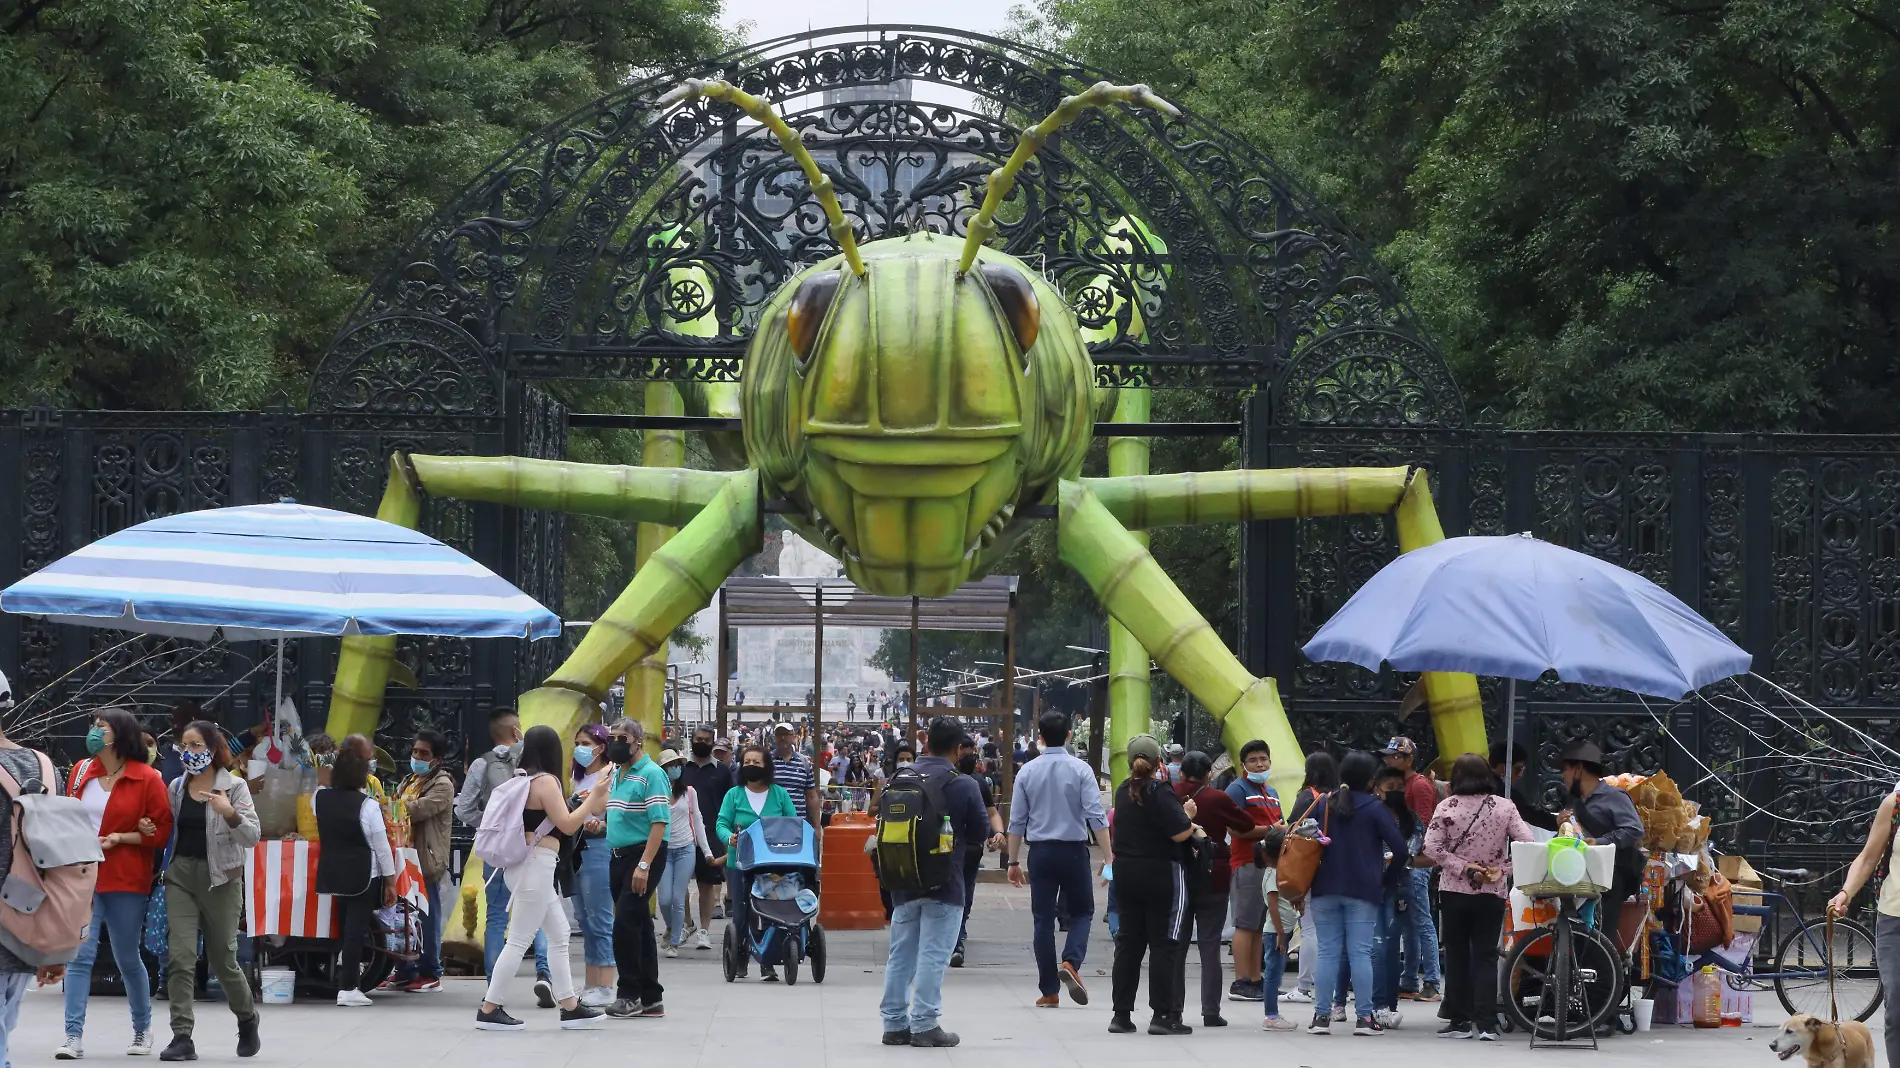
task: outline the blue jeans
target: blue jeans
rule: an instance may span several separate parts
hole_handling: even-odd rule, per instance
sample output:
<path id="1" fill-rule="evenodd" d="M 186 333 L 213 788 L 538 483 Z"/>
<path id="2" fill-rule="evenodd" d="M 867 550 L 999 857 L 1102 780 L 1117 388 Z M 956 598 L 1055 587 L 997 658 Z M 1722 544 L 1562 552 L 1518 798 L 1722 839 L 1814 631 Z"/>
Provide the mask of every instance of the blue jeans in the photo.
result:
<path id="1" fill-rule="evenodd" d="M 500 871 L 484 871 L 484 877 L 492 875 L 485 884 L 485 923 L 484 938 L 485 974 L 492 977 L 497 960 L 507 940 L 508 910 L 511 894 Z M 532 945 L 537 979 L 549 976 L 546 940 L 544 935 L 537 930 Z"/>
<path id="2" fill-rule="evenodd" d="M 9 1038 L 17 1023 L 22 1002 L 34 976 L 31 972 L 0 973 L 0 1068 L 12 1068 L 9 1053 Z"/>
<path id="3" fill-rule="evenodd" d="M 1041 841 L 1030 845 L 1027 872 L 1030 883 L 1034 954 L 1037 962 L 1039 991 L 1045 996 L 1057 994 L 1059 987 L 1054 939 L 1058 914 L 1066 915 L 1070 924 L 1060 960 L 1080 968 L 1085 959 L 1090 925 L 1095 911 L 1088 845 L 1084 842 Z"/>
<path id="4" fill-rule="evenodd" d="M 961 922 L 961 906 L 921 897 L 894 907 L 891 920 L 889 951 L 881 1008 L 884 1032 L 908 1031 L 921 1034 L 938 1027 L 942 1009 L 942 985 Z"/>
<path id="5" fill-rule="evenodd" d="M 420 918 L 420 952 L 416 961 L 403 963 L 397 967 L 392 977 L 395 981 L 406 981 L 418 978 L 440 980 L 442 973 L 441 950 L 441 933 L 443 926 L 441 891 L 440 882 L 429 882 L 426 887 L 428 914 Z"/>
<path id="6" fill-rule="evenodd" d="M 1278 948 L 1278 940 L 1269 924 L 1268 929 L 1262 932 L 1263 942 L 1263 991 L 1264 1015 L 1269 1018 L 1279 1016 L 1278 998 L 1288 962 L 1288 953 Z"/>
<path id="7" fill-rule="evenodd" d="M 1368 1018 L 1373 1010 L 1373 938 L 1379 906 L 1372 902 L 1343 895 L 1327 895 L 1313 898 L 1309 906 L 1313 914 L 1319 943 L 1315 977 L 1315 1012 L 1325 1012 L 1325 1007 L 1336 1002 L 1334 987 L 1341 975 L 1342 961 L 1351 978 L 1355 1015 Z"/>
<path id="8" fill-rule="evenodd" d="M 115 891 L 95 893 L 89 931 L 74 960 L 68 965 L 64 982 L 65 1033 L 69 1038 L 83 1035 L 92 974 L 102 930 L 109 933 L 112 952 L 126 990 L 134 1032 L 149 1032 L 151 1025 L 151 982 L 140 953 L 141 940 L 148 895 L 132 892 Z"/>
<path id="9" fill-rule="evenodd" d="M 1402 922 L 1396 910 L 1399 891 L 1395 888 L 1386 891 L 1375 922 L 1373 967 L 1374 975 L 1374 1007 L 1396 1009 L 1401 958 L 1400 934 Z"/>
<path id="10" fill-rule="evenodd" d="M 684 939 L 686 901 L 693 884 L 695 844 L 690 844 L 669 848 L 658 891 L 660 909 L 665 917 L 669 933 L 669 944 L 677 948 Z"/>
<path id="11" fill-rule="evenodd" d="M 615 902 L 609 874 L 611 855 L 604 838 L 589 839 L 580 854 L 580 864 L 572 882 L 575 921 L 583 938 L 583 962 L 589 967 L 610 967 L 615 965 L 612 937 Z M 542 967 L 541 947 L 537 944 L 537 971 Z"/>
<path id="12" fill-rule="evenodd" d="M 1418 990 L 1421 980 L 1437 985 L 1440 978 L 1439 946 L 1435 924 L 1431 911 L 1429 887 L 1432 869 L 1406 868 L 1401 877 L 1401 887 L 1407 892 L 1409 908 L 1400 924 L 1404 951 L 1400 987 L 1409 990 Z"/>

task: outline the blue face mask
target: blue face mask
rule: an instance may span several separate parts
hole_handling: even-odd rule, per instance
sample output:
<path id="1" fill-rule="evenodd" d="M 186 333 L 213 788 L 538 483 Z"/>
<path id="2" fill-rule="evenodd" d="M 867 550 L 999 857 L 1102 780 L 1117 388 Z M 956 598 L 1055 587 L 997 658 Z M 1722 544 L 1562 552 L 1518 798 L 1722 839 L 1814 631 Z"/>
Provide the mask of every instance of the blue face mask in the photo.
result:
<path id="1" fill-rule="evenodd" d="M 595 748 L 587 745 L 576 745 L 573 750 L 573 756 L 576 763 L 583 767 L 591 766 L 595 758 Z"/>
<path id="2" fill-rule="evenodd" d="M 1260 785 L 1267 783 L 1269 776 L 1269 772 L 1248 772 L 1245 777 L 1251 782 L 1255 784 Z"/>
<path id="3" fill-rule="evenodd" d="M 412 757 L 410 761 L 410 767 L 413 774 L 420 776 L 429 774 L 432 769 L 432 765 L 430 762 L 417 759 Z"/>
<path id="4" fill-rule="evenodd" d="M 677 765 L 673 765 L 666 768 L 666 772 L 670 780 L 677 781 L 680 779 L 683 769 Z"/>
<path id="5" fill-rule="evenodd" d="M 103 727 L 94 725 L 88 732 L 86 736 L 86 746 L 89 754 L 96 756 L 106 747 L 105 731 Z"/>

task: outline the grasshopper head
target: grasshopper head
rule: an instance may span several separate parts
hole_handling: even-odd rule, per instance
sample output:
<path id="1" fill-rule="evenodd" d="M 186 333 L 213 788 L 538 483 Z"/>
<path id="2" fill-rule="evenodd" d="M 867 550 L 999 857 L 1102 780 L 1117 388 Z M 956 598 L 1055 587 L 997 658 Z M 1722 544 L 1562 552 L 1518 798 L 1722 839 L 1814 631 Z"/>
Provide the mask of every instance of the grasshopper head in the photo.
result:
<path id="1" fill-rule="evenodd" d="M 926 233 L 876 241 L 861 248 L 865 272 L 855 275 L 834 257 L 795 276 L 767 306 L 748 353 L 742 393 L 747 449 L 776 490 L 800 506 L 792 525 L 843 561 L 848 576 L 864 589 L 880 594 L 941 596 L 984 571 L 1007 547 L 1018 507 L 1048 500 L 1058 478 L 1077 471 L 1089 438 L 1091 366 L 1077 327 L 1059 291 L 1014 257 L 985 249 L 967 274 L 957 270 L 963 241 Z"/>

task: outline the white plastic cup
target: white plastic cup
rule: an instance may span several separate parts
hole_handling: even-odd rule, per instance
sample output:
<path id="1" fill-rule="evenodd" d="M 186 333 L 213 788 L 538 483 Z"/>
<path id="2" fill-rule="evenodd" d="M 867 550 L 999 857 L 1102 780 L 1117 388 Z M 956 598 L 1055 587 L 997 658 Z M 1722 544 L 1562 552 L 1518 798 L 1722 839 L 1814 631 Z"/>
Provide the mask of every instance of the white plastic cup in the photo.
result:
<path id="1" fill-rule="evenodd" d="M 1637 1032 L 1650 1032 L 1655 1002 L 1651 999 L 1634 999 L 1632 1003 L 1634 1024 Z"/>

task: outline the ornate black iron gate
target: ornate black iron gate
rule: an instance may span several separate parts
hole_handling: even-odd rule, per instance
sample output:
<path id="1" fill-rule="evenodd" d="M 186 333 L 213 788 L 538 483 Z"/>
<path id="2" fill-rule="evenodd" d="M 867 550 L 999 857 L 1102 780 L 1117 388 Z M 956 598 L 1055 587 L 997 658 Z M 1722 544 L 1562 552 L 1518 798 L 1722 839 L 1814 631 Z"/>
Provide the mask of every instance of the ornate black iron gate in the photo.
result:
<path id="1" fill-rule="evenodd" d="M 567 416 L 545 385 L 559 379 L 670 379 L 686 387 L 737 380 L 746 340 L 766 297 L 795 269 L 835 251 L 806 182 L 773 141 L 726 106 L 703 101 L 661 114 L 655 103 L 686 76 L 725 76 L 775 105 L 833 177 L 850 218 L 866 238 L 923 229 L 960 233 L 1022 127 L 1101 74 L 1031 48 L 947 30 L 886 27 L 810 34 L 757 46 L 630 86 L 524 140 L 441 211 L 366 294 L 317 369 L 306 413 L 0 413 L 0 455 L 21 457 L 0 482 L 0 544 L 0 583 L 113 529 L 167 511 L 288 496 L 365 512 L 374 510 L 392 449 L 564 456 Z M 1105 384 L 1252 389 L 1243 447 L 1248 466 L 1424 463 L 1450 532 L 1530 531 L 1656 577 L 1754 651 L 1765 673 L 1840 715 L 1888 732 L 1900 701 L 1899 440 L 1504 432 L 1471 422 L 1442 359 L 1373 257 L 1333 216 L 1257 150 L 1203 120 L 1121 110 L 1086 116 L 1035 159 L 999 220 L 1001 242 L 1070 292 Z M 1300 661 L 1297 645 L 1395 550 L 1388 520 L 1365 518 L 1251 524 L 1243 540 L 1243 660 L 1277 677 L 1306 736 L 1369 742 L 1399 728 L 1389 717 L 1405 680 Z M 1618 704 L 1617 695 L 1544 685 L 1532 691 L 1528 734 L 1547 758 L 1571 735 L 1597 736 L 1620 767 L 1718 765 L 1764 811 L 1827 822 L 1858 811 L 1867 789 L 1796 767 L 1752 767 L 1773 727 Z M 385 730 L 397 736 L 419 720 L 477 731 L 482 710 L 547 672 L 552 644 L 485 656 L 461 641 L 412 641 L 399 648 L 422 685 L 393 694 Z M 557 516 L 435 501 L 425 526 L 554 606 L 562 603 L 562 524 Z M 52 683 L 110 640 L 0 616 L 0 649 L 16 650 L 22 691 Z M 258 651 L 238 649 L 167 675 L 153 667 L 141 700 L 213 695 L 241 677 Z M 1810 848 L 1839 830 L 1804 830 L 1711 788 L 1734 838 Z M 307 715 L 321 717 L 334 642 L 300 648 L 296 690 Z M 263 690 L 254 682 L 231 694 L 226 719 L 248 723 Z"/>

